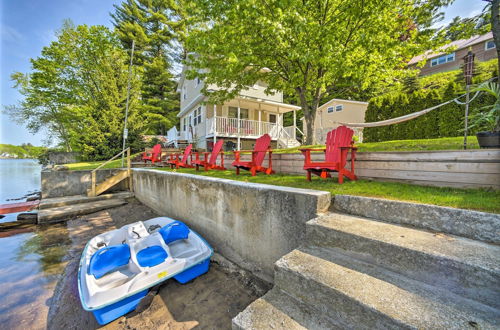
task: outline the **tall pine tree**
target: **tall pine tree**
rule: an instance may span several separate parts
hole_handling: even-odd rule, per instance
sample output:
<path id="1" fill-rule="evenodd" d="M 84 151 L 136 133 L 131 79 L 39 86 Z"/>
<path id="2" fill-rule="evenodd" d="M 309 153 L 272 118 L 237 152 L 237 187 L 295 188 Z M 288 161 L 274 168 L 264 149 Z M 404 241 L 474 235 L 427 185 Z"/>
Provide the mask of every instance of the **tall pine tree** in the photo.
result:
<path id="1" fill-rule="evenodd" d="M 175 77 L 172 72 L 173 64 L 178 57 L 176 53 L 176 29 L 178 22 L 175 5 L 175 1 L 161 0 L 128 0 L 119 5 L 115 5 L 115 13 L 111 14 L 116 31 L 125 48 L 131 49 L 132 40 L 135 40 L 135 64 L 143 67 L 141 98 L 141 110 L 146 119 L 147 133 L 165 135 L 167 130 L 178 123 L 176 115 L 179 110 L 179 98 L 176 92 L 176 84 Z"/>

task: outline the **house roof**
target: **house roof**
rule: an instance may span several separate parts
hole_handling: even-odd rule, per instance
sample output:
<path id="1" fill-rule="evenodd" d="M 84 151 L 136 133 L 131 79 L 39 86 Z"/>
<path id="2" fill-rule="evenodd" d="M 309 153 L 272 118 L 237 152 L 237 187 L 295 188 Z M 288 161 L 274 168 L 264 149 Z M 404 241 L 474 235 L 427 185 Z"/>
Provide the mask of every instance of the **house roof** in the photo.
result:
<path id="1" fill-rule="evenodd" d="M 477 35 L 472 37 L 468 39 L 462 39 L 451 42 L 445 45 L 441 49 L 443 50 L 447 48 L 452 47 L 456 48 L 456 50 L 460 50 L 494 38 L 492 32 L 487 33 L 482 35 Z M 432 58 L 446 53 L 444 52 L 435 52 L 430 51 L 418 56 L 411 59 L 408 63 L 409 65 L 417 63 L 423 60 Z"/>
<path id="2" fill-rule="evenodd" d="M 326 102 L 317 108 L 319 109 L 323 107 L 329 103 L 333 101 L 345 103 L 349 103 L 360 104 L 366 105 L 370 104 L 367 102 L 357 101 L 353 100 L 341 99 L 334 98 Z"/>

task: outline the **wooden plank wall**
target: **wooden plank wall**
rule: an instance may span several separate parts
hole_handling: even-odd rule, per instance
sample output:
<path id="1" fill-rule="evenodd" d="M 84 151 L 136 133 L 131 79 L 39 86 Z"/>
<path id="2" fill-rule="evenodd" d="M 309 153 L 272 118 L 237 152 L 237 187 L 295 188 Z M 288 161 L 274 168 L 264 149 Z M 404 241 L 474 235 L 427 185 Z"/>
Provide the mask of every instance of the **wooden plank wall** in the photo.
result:
<path id="1" fill-rule="evenodd" d="M 477 188 L 482 187 L 500 189 L 500 149 L 482 149 L 480 150 L 445 151 L 399 152 L 358 152 L 355 164 L 356 173 L 359 178 L 386 181 L 392 181 L 434 186 L 466 188 Z M 303 161 L 304 157 L 300 154 L 273 154 L 273 168 L 277 173 L 298 174 L 305 175 L 303 168 Z M 227 153 L 225 163 L 229 169 L 233 158 L 231 154 Z M 312 155 L 312 160 L 319 161 L 325 158 L 322 153 Z M 243 155 L 242 159 L 248 159 L 250 155 Z M 267 157 L 263 165 L 267 165 Z"/>

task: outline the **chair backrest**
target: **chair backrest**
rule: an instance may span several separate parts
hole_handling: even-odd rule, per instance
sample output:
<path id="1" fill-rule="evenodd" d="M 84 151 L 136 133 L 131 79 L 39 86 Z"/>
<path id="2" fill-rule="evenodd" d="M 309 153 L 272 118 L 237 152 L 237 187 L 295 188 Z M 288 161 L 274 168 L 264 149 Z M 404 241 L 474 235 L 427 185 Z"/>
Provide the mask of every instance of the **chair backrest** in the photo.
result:
<path id="1" fill-rule="evenodd" d="M 181 161 L 182 163 L 186 163 L 188 159 L 190 152 L 191 154 L 192 144 L 191 144 L 187 146 L 184 152 L 184 153 L 183 157 Z"/>
<path id="2" fill-rule="evenodd" d="M 346 126 L 339 126 L 339 127 L 331 131 L 327 135 L 326 143 L 325 162 L 339 162 L 341 157 L 341 151 L 340 147 L 349 147 L 352 143 L 352 139 L 354 131 Z"/>
<path id="3" fill-rule="evenodd" d="M 152 153 L 152 158 L 154 159 L 159 158 L 159 157 L 161 153 L 161 148 L 162 148 L 161 144 L 157 144 L 153 146 Z"/>
<path id="4" fill-rule="evenodd" d="M 269 134 L 264 134 L 263 136 L 259 137 L 256 141 L 254 148 L 254 151 L 258 151 L 255 156 L 254 161 L 256 166 L 261 166 L 264 160 L 266 153 L 270 146 L 271 140 L 271 138 Z"/>
<path id="5" fill-rule="evenodd" d="M 218 155 L 222 148 L 224 142 L 221 138 L 220 140 L 218 140 L 214 146 L 208 163 L 212 165 L 216 164 L 216 162 Z"/>

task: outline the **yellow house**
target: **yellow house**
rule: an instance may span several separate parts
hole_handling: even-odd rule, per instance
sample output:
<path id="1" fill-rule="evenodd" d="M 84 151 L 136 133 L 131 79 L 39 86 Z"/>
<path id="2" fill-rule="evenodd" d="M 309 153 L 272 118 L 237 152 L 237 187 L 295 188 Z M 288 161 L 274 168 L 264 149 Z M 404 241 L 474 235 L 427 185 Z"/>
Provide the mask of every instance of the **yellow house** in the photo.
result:
<path id="1" fill-rule="evenodd" d="M 315 131 L 314 131 L 316 143 L 325 143 L 326 139 L 327 133 L 341 124 L 338 123 L 356 123 L 365 122 L 365 113 L 368 106 L 368 102 L 364 102 L 351 100 L 336 99 L 332 99 L 319 107 L 316 114 L 315 125 Z M 358 139 L 358 142 L 362 142 L 363 139 L 362 128 L 353 128 Z M 302 118 L 304 126 L 305 128 L 305 120 Z"/>

